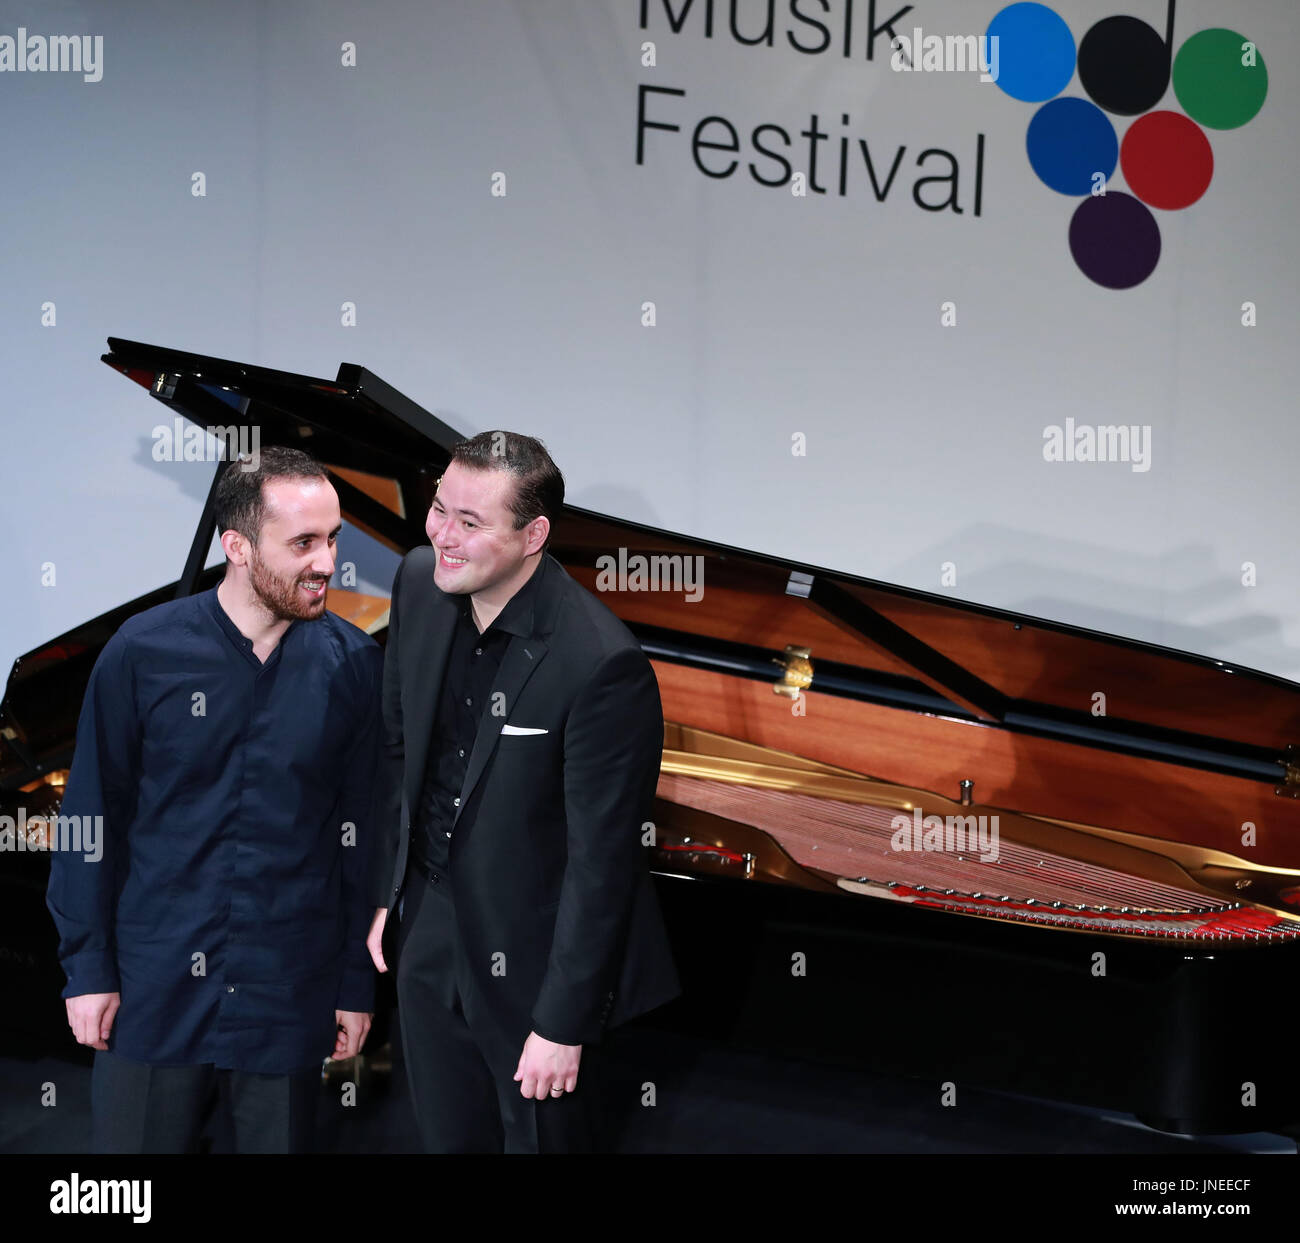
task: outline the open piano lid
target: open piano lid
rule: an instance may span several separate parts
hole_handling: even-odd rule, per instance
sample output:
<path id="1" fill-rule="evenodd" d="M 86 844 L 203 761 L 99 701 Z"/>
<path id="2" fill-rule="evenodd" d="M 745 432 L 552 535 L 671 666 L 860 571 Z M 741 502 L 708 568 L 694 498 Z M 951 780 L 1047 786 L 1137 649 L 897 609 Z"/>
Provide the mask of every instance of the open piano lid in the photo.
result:
<path id="1" fill-rule="evenodd" d="M 1083 826 L 1111 835 L 1082 842 L 1094 863 L 1148 839 L 1162 839 L 1181 875 L 1190 867 L 1219 904 L 1241 883 L 1289 921 L 1300 861 L 1294 795 L 1300 787 L 1288 750 L 1300 733 L 1300 685 L 1207 658 L 702 541 L 567 506 L 552 534 L 551 552 L 632 628 L 655 663 L 673 742 L 666 753 L 660 800 L 693 795 L 765 832 L 786 851 L 798 850 L 792 821 L 808 815 L 808 805 L 773 823 L 768 806 L 744 810 L 745 781 L 757 774 L 790 790 L 847 781 L 873 788 L 850 796 L 908 810 L 920 802 L 956 811 L 959 782 L 970 779 L 984 800 L 972 810 L 1008 812 L 1036 850 Z M 257 426 L 261 443 L 305 446 L 331 470 L 346 519 L 400 553 L 424 542 L 424 513 L 459 433 L 363 368 L 345 363 L 331 381 L 112 338 L 103 360 L 197 427 Z M 0 788 L 17 788 L 66 761 L 83 684 L 102 645 L 124 617 L 219 574 L 202 568 L 214 532 L 210 496 L 180 582 L 62 636 L 16 662 L 0 712 Z M 767 851 L 760 871 L 810 885 L 893 882 L 888 876 L 817 866 L 819 844 L 806 844 L 797 867 Z M 647 590 L 638 573 L 685 569 L 689 560 L 703 591 Z M 1245 877 L 1238 833 L 1243 822 L 1260 823 L 1260 839 L 1251 864 L 1272 870 L 1268 877 Z M 786 698 L 802 686 L 819 705 L 810 720 L 793 723 Z M 730 764 L 727 790 L 691 786 L 700 770 L 717 777 Z M 1149 868 L 1152 877 L 1167 872 L 1163 856 Z M 715 847 L 728 855 L 720 827 Z"/>
<path id="2" fill-rule="evenodd" d="M 1300 684 L 1223 661 L 724 546 L 567 506 L 551 548 L 566 565 L 596 569 L 598 557 L 702 556 L 703 600 L 688 604 L 677 594 L 668 608 L 638 610 L 663 620 L 662 626 L 637 625 L 649 652 L 692 651 L 695 658 L 769 677 L 786 646 L 810 635 L 817 690 L 1094 746 L 1165 759 L 1286 785 L 1292 746 L 1300 741 Z M 337 473 L 344 517 L 401 553 L 424 541 L 423 521 L 433 489 L 459 433 L 362 367 L 344 363 L 333 382 L 110 337 L 104 360 L 198 426 L 225 426 L 236 420 L 260 427 L 262 442 L 305 447 Z M 735 602 L 766 598 L 773 607 L 708 607 L 709 595 Z M 1099 693 L 1105 697 L 1104 715 L 1096 714 Z M 608 592 L 626 601 L 632 592 Z"/>

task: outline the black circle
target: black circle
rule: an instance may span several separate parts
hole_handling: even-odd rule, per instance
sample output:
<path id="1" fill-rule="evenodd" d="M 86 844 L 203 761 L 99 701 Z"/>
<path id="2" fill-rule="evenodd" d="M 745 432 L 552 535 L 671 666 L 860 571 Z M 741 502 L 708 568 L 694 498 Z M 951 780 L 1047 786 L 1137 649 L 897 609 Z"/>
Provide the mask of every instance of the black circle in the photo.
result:
<path id="1" fill-rule="evenodd" d="M 1147 23 L 1131 16 L 1114 16 L 1099 21 L 1085 35 L 1078 49 L 1077 67 L 1081 84 L 1096 104 L 1107 111 L 1120 115 L 1135 115 L 1145 112 L 1157 103 L 1168 87 L 1170 74 L 1170 51 L 1159 34 Z"/>

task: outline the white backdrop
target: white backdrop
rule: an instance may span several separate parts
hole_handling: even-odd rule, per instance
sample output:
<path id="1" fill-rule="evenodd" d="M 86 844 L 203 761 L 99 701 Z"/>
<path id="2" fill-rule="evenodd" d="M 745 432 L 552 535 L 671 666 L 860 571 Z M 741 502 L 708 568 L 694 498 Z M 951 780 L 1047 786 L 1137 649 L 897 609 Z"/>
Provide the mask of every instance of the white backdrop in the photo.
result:
<path id="1" fill-rule="evenodd" d="M 1215 170 L 1206 194 L 1185 210 L 1156 211 L 1163 251 L 1152 275 L 1131 290 L 1104 289 L 1079 270 L 1066 239 L 1075 201 L 1041 182 L 1027 159 L 1026 130 L 1037 107 L 968 72 L 893 72 L 886 33 L 869 31 L 905 5 L 864 0 L 775 0 L 773 46 L 744 46 L 729 31 L 730 2 L 691 0 L 634 0 L 515 0 L 89 5 L 46 0 L 37 10 L 0 2 L 0 35 L 101 34 L 101 80 L 70 72 L 1 71 L 3 424 L 0 488 L 0 661 L 178 574 L 212 468 L 151 460 L 152 431 L 167 412 L 97 361 L 109 334 L 329 377 L 344 360 L 363 364 L 466 433 L 501 425 L 542 436 L 566 474 L 573 503 L 739 546 L 1210 654 L 1300 680 L 1300 619 L 1291 413 L 1298 388 L 1296 87 L 1300 10 L 1288 0 L 1180 0 L 1173 45 L 1204 28 L 1228 26 L 1255 42 L 1271 76 L 1263 110 L 1240 129 L 1208 130 Z M 1045 462 L 1043 429 L 1066 421 L 1150 428 L 1149 470 L 1124 462 Z M 916 0 L 896 31 L 985 33 L 1001 0 Z M 811 114 L 822 129 L 814 189 L 759 184 L 783 172 L 750 141 L 756 126 L 785 129 L 790 173 L 807 174 Z M 696 167 L 691 131 L 709 115 L 734 125 L 740 150 L 700 149 L 715 178 Z M 1076 41 L 1115 4 L 1054 0 Z M 947 184 L 914 185 L 952 167 L 928 148 L 952 152 L 960 211 L 924 209 L 948 198 Z M 1123 0 L 1122 9 L 1164 31 L 1165 0 Z M 762 31 L 767 0 L 739 0 L 739 30 Z M 646 116 L 681 129 L 646 131 L 638 165 L 638 91 L 646 85 Z M 882 186 L 903 147 L 883 202 L 872 189 L 859 139 Z M 848 139 L 845 194 L 837 188 L 840 137 Z M 726 145 L 728 129 L 713 121 L 701 137 Z M 847 6 L 851 55 L 840 54 Z M 1180 110 L 1172 88 L 1157 107 Z"/>

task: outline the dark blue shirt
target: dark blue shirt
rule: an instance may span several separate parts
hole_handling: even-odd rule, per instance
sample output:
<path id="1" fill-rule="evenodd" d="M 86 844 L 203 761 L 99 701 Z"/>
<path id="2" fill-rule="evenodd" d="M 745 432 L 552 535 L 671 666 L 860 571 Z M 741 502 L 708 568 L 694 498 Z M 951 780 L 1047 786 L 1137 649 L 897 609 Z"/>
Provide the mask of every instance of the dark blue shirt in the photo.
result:
<path id="1" fill-rule="evenodd" d="M 60 933 L 60 958 L 69 982 L 62 996 L 118 991 L 122 997 L 108 1046 L 123 1057 L 157 1065 L 205 1064 L 260 1073 L 287 1074 L 318 1063 L 334 1049 L 335 1010 L 372 1011 L 375 977 L 364 942 L 372 912 L 363 889 L 371 844 L 370 805 L 377 753 L 382 651 L 372 638 L 332 614 L 291 623 L 264 664 L 222 608 L 214 590 L 154 607 L 126 621 L 100 654 L 86 690 L 61 815 L 80 817 L 82 853 L 53 851 L 47 902 Z M 100 842 L 83 827 L 102 816 Z"/>

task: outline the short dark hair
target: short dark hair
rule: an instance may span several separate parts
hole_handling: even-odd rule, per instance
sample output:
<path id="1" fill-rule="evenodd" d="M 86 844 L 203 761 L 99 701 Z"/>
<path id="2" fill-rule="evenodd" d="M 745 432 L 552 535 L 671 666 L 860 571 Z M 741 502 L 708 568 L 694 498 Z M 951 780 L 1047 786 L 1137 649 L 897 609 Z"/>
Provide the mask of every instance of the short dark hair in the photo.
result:
<path id="1" fill-rule="evenodd" d="M 484 432 L 455 444 L 450 461 L 475 470 L 505 469 L 517 479 L 510 505 L 514 529 L 519 530 L 540 516 L 545 516 L 553 526 L 562 509 L 564 500 L 564 478 L 542 442 L 532 437 L 508 431 L 495 430 Z"/>
<path id="2" fill-rule="evenodd" d="M 218 536 L 228 530 L 235 530 L 256 546 L 267 517 L 267 504 L 262 485 L 271 480 L 285 478 L 318 479 L 328 481 L 328 472 L 315 458 L 301 450 L 284 446 L 269 446 L 259 451 L 255 469 L 245 471 L 243 461 L 233 461 L 226 467 L 217 487 L 215 509 Z"/>

